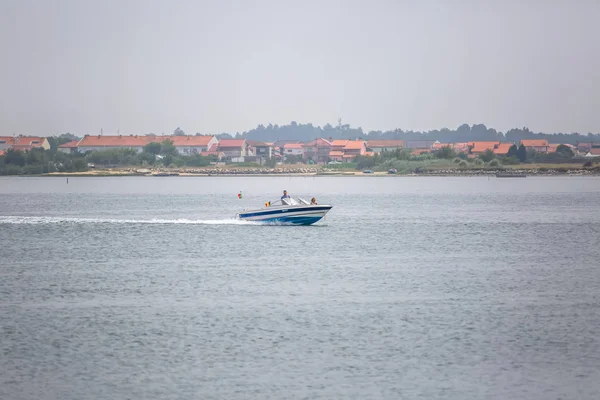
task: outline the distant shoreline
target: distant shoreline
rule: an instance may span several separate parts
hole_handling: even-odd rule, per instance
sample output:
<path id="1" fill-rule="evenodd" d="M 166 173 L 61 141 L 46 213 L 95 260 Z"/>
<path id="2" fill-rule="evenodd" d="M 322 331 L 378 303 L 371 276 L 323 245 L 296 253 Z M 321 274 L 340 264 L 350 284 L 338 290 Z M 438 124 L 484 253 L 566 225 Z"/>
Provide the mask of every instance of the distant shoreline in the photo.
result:
<path id="1" fill-rule="evenodd" d="M 548 176 L 600 176 L 600 167 L 586 168 L 550 168 L 541 166 L 536 168 L 524 168 L 520 165 L 519 168 L 491 169 L 439 169 L 425 170 L 418 173 L 392 174 L 381 172 L 365 173 L 361 171 L 340 171 L 309 169 L 265 169 L 225 168 L 205 170 L 199 169 L 164 169 L 152 171 L 148 170 L 134 169 L 95 170 L 83 172 L 72 172 L 24 175 L 4 175 L 7 176 L 36 177 L 127 177 L 135 176 L 142 177 L 225 177 L 229 176 L 260 177 L 290 177 L 294 176 L 315 177 L 412 177 L 435 176 L 457 177 L 490 176 L 494 177 L 498 174 L 505 175 Z"/>

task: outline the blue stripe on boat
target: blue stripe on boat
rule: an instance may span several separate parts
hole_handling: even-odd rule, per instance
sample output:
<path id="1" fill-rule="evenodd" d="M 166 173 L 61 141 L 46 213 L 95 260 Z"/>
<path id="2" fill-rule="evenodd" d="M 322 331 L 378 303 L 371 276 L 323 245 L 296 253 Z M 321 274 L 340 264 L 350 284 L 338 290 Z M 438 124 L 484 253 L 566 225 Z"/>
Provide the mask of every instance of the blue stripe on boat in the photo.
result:
<path id="1" fill-rule="evenodd" d="M 295 212 L 308 211 L 324 211 L 332 209 L 328 207 L 323 206 L 324 207 L 316 207 L 294 208 L 286 208 L 282 209 L 268 210 L 256 212 L 244 213 L 240 213 L 239 216 L 241 218 L 246 218 L 258 216 L 276 215 L 278 214 Z"/>
<path id="2" fill-rule="evenodd" d="M 265 223 L 281 223 L 285 224 L 306 225 L 310 225 L 320 220 L 323 217 L 305 216 L 290 216 L 286 217 L 285 216 L 281 217 L 277 217 L 263 220 L 255 221 L 252 222 Z"/>

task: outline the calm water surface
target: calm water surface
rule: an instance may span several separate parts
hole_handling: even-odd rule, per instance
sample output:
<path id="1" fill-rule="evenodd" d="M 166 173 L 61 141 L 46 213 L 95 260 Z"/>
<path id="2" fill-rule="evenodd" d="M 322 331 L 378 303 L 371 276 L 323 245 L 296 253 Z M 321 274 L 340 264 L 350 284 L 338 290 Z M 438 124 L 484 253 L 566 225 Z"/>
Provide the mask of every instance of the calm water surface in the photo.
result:
<path id="1" fill-rule="evenodd" d="M 61 178 L 0 178 L 0 399 L 328 399 L 339 398 L 372 399 L 600 399 L 600 178 L 536 178 L 516 179 L 460 178 L 338 177 L 72 178 Z M 236 212 L 279 198 L 281 190 L 335 205 L 324 221 L 311 227 L 260 226 L 232 221 Z"/>

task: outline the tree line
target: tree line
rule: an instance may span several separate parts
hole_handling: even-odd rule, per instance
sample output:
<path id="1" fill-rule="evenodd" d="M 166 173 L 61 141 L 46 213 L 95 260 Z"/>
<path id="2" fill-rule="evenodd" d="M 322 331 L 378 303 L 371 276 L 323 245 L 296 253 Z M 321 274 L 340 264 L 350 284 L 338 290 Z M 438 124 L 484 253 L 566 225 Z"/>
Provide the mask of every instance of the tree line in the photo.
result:
<path id="1" fill-rule="evenodd" d="M 216 135 L 220 138 L 235 138 L 273 142 L 280 140 L 290 140 L 306 142 L 313 140 L 318 137 L 333 139 L 396 140 L 416 141 L 423 140 L 450 143 L 474 141 L 488 141 L 519 142 L 526 139 L 545 139 L 552 143 L 561 143 L 575 145 L 579 142 L 600 142 L 600 134 L 589 133 L 585 135 L 577 133 L 552 133 L 532 132 L 527 127 L 511 129 L 504 133 L 488 127 L 482 123 L 473 125 L 463 124 L 454 130 L 446 128 L 424 132 L 398 129 L 383 131 L 374 131 L 364 132 L 361 127 L 354 128 L 347 124 L 342 124 L 340 120 L 336 127 L 329 124 L 322 126 L 315 126 L 311 123 L 301 124 L 293 121 L 287 125 L 268 124 L 267 126 L 259 125 L 254 129 L 241 133 L 223 133 Z"/>

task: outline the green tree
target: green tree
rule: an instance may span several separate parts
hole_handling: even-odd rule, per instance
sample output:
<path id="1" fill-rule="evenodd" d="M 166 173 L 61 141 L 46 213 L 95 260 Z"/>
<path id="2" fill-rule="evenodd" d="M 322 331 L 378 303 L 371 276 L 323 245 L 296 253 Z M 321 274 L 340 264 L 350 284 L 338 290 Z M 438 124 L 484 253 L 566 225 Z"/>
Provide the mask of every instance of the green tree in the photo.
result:
<path id="1" fill-rule="evenodd" d="M 140 161 L 143 163 L 145 162 L 146 163 L 150 165 L 152 165 L 154 164 L 156 160 L 156 156 L 155 154 L 144 151 L 139 156 Z"/>
<path id="2" fill-rule="evenodd" d="M 24 166 L 26 162 L 26 159 L 24 153 L 20 151 L 16 151 L 12 149 L 8 149 L 5 154 L 4 156 L 5 162 L 5 164 L 9 164 L 19 166 Z"/>
<path id="3" fill-rule="evenodd" d="M 520 162 L 526 162 L 527 160 L 527 151 L 524 145 L 521 144 L 518 149 L 517 158 L 518 158 Z"/>
<path id="4" fill-rule="evenodd" d="M 507 153 L 506 157 L 513 157 L 518 158 L 518 148 L 516 144 L 513 144 L 509 149 Z"/>
<path id="5" fill-rule="evenodd" d="M 569 147 L 563 144 L 559 144 L 561 145 L 557 146 L 556 152 L 566 158 L 570 158 L 569 159 L 574 157 L 574 153 L 572 149 Z"/>
<path id="6" fill-rule="evenodd" d="M 173 141 L 169 139 L 167 139 L 162 142 L 160 154 L 164 156 L 176 156 L 178 153 Z"/>
<path id="7" fill-rule="evenodd" d="M 495 154 L 492 149 L 486 149 L 483 153 L 479 155 L 479 158 L 483 161 L 487 163 L 494 159 L 496 155 Z"/>
<path id="8" fill-rule="evenodd" d="M 450 146 L 443 146 L 435 153 L 436 157 L 442 159 L 451 159 L 455 157 L 456 157 L 456 151 Z"/>
<path id="9" fill-rule="evenodd" d="M 185 132 L 179 127 L 178 127 L 174 130 L 173 135 L 174 136 L 186 136 Z"/>
<path id="10" fill-rule="evenodd" d="M 161 143 L 155 142 L 151 142 L 144 146 L 143 151 L 150 154 L 157 155 L 161 153 L 162 147 Z"/>

